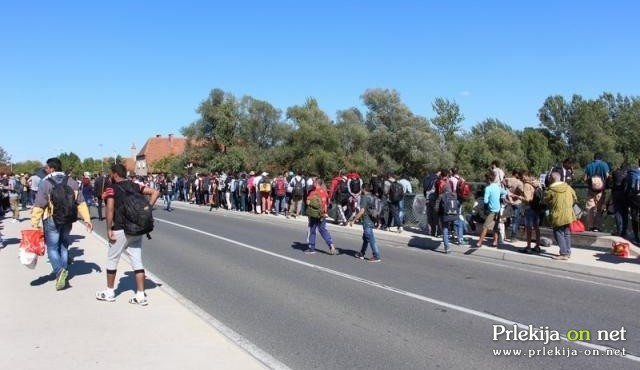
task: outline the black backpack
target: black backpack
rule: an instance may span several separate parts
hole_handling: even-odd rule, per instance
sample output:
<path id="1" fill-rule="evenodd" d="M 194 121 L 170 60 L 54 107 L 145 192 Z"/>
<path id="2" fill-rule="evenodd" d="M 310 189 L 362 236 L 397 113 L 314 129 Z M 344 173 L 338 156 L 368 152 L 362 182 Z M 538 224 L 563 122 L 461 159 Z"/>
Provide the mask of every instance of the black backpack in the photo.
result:
<path id="1" fill-rule="evenodd" d="M 20 179 L 16 179 L 15 182 L 14 188 L 14 192 L 18 194 L 22 194 L 23 190 L 24 192 L 24 187 L 21 182 Z"/>
<path id="2" fill-rule="evenodd" d="M 303 198 L 304 194 L 305 184 L 304 179 L 299 180 L 295 179 L 293 188 L 292 195 L 295 200 L 300 200 Z"/>
<path id="3" fill-rule="evenodd" d="M 396 181 L 395 182 L 391 182 L 389 192 L 389 200 L 393 203 L 397 203 L 401 201 L 403 197 L 404 193 L 404 188 L 401 184 Z"/>
<path id="4" fill-rule="evenodd" d="M 52 216 L 55 223 L 59 225 L 65 225 L 74 223 L 78 218 L 76 195 L 73 189 L 68 184 L 69 177 L 65 176 L 61 183 L 57 183 L 53 178 L 49 177 L 48 180 L 53 186 L 53 187 L 50 193 L 50 200 L 53 206 L 53 212 Z"/>
<path id="5" fill-rule="evenodd" d="M 539 186 L 535 188 L 532 200 L 530 203 L 530 208 L 537 213 L 539 213 L 544 210 L 545 207 L 544 202 L 544 192 L 541 186 Z"/>
<path id="6" fill-rule="evenodd" d="M 441 209 L 442 214 L 445 218 L 454 219 L 459 215 L 459 202 L 455 193 L 451 191 L 446 191 L 442 194 L 441 201 Z"/>
<path id="7" fill-rule="evenodd" d="M 147 239 L 151 239 L 149 234 L 154 228 L 154 221 L 152 213 L 152 207 L 144 195 L 132 187 L 138 186 L 128 181 L 125 183 L 116 183 L 113 185 L 117 186 L 122 193 L 119 206 L 122 207 L 122 214 L 124 217 L 123 228 L 126 235 L 147 235 Z"/>
<path id="8" fill-rule="evenodd" d="M 348 201 L 350 195 L 348 185 L 346 180 L 341 180 L 338 186 L 337 199 L 340 203 L 344 203 Z"/>
<path id="9" fill-rule="evenodd" d="M 373 194 L 377 197 L 382 197 L 384 191 L 383 187 L 384 187 L 382 180 L 378 177 L 373 177 L 371 180 L 372 194 Z"/>
<path id="10" fill-rule="evenodd" d="M 240 194 L 244 194 L 248 193 L 248 190 L 247 183 L 246 179 L 239 179 L 238 182 L 237 187 Z"/>
<path id="11" fill-rule="evenodd" d="M 361 189 L 361 179 L 359 178 L 354 178 L 349 181 L 350 186 L 350 189 L 351 193 L 356 194 L 360 193 Z"/>

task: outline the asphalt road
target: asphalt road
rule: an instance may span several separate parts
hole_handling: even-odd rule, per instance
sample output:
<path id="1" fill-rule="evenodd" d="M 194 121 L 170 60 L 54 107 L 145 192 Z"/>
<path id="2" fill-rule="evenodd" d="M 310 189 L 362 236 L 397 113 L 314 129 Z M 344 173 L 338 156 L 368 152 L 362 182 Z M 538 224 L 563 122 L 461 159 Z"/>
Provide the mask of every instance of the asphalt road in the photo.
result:
<path id="1" fill-rule="evenodd" d="M 640 357 L 640 323 L 638 311 L 640 285 L 467 256 L 450 255 L 408 246 L 417 244 L 402 235 L 381 244 L 383 262 L 374 264 L 353 258 L 353 252 L 360 248 L 361 228 L 329 227 L 342 254 L 333 256 L 321 252 L 305 256 L 306 222 L 271 216 L 256 216 L 224 211 L 180 208 L 171 213 L 160 209 L 155 212 L 157 224 L 151 241 L 144 241 L 144 265 L 162 280 L 214 317 L 292 369 L 517 369 L 577 368 L 584 369 L 638 369 L 638 357 L 588 356 L 584 352 L 595 352 L 593 345 L 613 347 Z M 576 344 L 566 340 L 549 342 L 493 340 L 494 325 L 502 325 L 511 330 L 510 322 L 547 328 L 564 336 L 571 330 L 590 330 L 591 340 Z M 625 341 L 598 341 L 597 330 L 616 330 L 625 329 Z M 493 350 L 523 349 L 523 356 L 496 356 Z M 96 231 L 104 235 L 104 224 L 96 221 Z M 327 250 L 320 238 L 317 249 Z"/>

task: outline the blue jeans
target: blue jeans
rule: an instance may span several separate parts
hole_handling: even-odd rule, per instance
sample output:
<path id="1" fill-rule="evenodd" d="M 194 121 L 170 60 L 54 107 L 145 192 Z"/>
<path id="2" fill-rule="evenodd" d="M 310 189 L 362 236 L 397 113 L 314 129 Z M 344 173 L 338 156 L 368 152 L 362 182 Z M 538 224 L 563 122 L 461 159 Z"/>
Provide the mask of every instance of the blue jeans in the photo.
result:
<path id="1" fill-rule="evenodd" d="M 399 214 L 398 218 L 402 225 L 405 221 L 404 202 L 404 198 L 400 200 L 399 205 L 399 210 L 398 214 Z"/>
<path id="2" fill-rule="evenodd" d="M 449 228 L 452 223 L 457 231 L 459 244 L 464 240 L 463 229 L 464 228 L 463 221 L 459 219 L 450 222 L 444 221 L 440 217 L 440 227 L 442 231 L 443 235 L 443 243 L 446 250 L 450 249 L 449 248 Z"/>
<path id="3" fill-rule="evenodd" d="M 512 239 L 516 237 L 521 223 L 521 204 L 511 205 L 513 212 L 512 220 L 512 224 L 511 239 Z"/>
<path id="4" fill-rule="evenodd" d="M 374 233 L 373 229 L 374 225 L 370 224 L 363 223 L 362 247 L 360 253 L 364 255 L 369 244 L 371 246 L 372 252 L 375 257 L 380 257 L 380 252 L 376 242 Z"/>
<path id="5" fill-rule="evenodd" d="M 55 224 L 53 217 L 49 217 L 43 221 L 43 228 L 48 257 L 53 269 L 53 273 L 56 274 L 62 269 L 67 269 L 69 238 L 70 232 L 72 228 L 72 224 L 60 225 Z"/>
<path id="6" fill-rule="evenodd" d="M 170 193 L 168 193 L 164 195 L 164 199 L 166 203 L 166 208 L 167 210 L 171 209 L 171 205 L 172 197 Z"/>
<path id="7" fill-rule="evenodd" d="M 275 199 L 274 213 L 279 215 L 280 211 L 282 211 L 286 213 L 287 207 L 287 203 L 286 196 L 276 196 Z"/>
<path id="8" fill-rule="evenodd" d="M 563 225 L 565 226 L 555 227 L 553 229 L 554 236 L 560 248 L 560 255 L 564 255 L 569 256 L 571 255 L 571 234 L 569 229 L 569 225 Z"/>
<path id="9" fill-rule="evenodd" d="M 332 238 L 326 227 L 326 219 L 324 218 L 320 219 L 310 218 L 308 219 L 309 233 L 309 249 L 315 249 L 316 241 L 316 230 L 318 229 L 322 238 L 324 239 L 325 243 L 329 246 L 333 244 Z"/>
<path id="10" fill-rule="evenodd" d="M 389 202 L 388 204 L 390 213 L 389 218 L 387 222 L 387 227 L 397 226 L 398 227 L 402 227 L 402 222 L 400 218 L 400 205 Z"/>

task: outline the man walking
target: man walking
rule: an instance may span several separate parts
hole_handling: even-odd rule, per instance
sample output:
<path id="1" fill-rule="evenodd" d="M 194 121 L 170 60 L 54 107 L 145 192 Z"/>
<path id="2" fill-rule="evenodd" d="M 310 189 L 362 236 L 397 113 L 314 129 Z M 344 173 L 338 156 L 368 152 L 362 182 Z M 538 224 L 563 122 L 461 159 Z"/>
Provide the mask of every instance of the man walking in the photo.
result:
<path id="1" fill-rule="evenodd" d="M 110 184 L 109 179 L 102 172 L 94 181 L 94 191 L 96 196 L 97 202 L 98 219 L 101 221 L 104 219 L 102 211 L 103 207 L 103 194 L 106 189 Z"/>
<path id="2" fill-rule="evenodd" d="M 144 290 L 145 271 L 142 262 L 142 235 L 129 235 L 125 233 L 125 223 L 131 222 L 125 216 L 125 201 L 128 193 L 140 193 L 149 197 L 149 207 L 153 207 L 160 194 L 157 190 L 134 183 L 126 179 L 126 168 L 120 164 L 114 164 L 111 168 L 111 179 L 112 183 L 105 191 L 106 207 L 106 222 L 109 245 L 106 268 L 107 286 L 105 290 L 96 292 L 96 300 L 115 302 L 115 281 L 118 263 L 123 251 L 129 258 L 135 274 L 136 294 L 128 303 L 144 306 L 148 304 Z"/>
<path id="3" fill-rule="evenodd" d="M 330 254 L 335 255 L 336 253 L 336 249 L 333 243 L 332 237 L 326 227 L 327 208 L 329 199 L 324 182 L 320 177 L 315 180 L 315 187 L 309 194 L 307 198 L 307 210 L 309 233 L 308 242 L 309 246 L 305 253 L 310 254 L 314 254 L 316 249 L 316 230 L 319 230 L 322 237 L 330 249 Z"/>
<path id="4" fill-rule="evenodd" d="M 79 189 L 78 182 L 66 175 L 62 170 L 62 162 L 57 158 L 49 158 L 46 164 L 45 170 L 48 174 L 39 185 L 39 190 L 32 209 L 31 222 L 33 228 L 39 228 L 41 220 L 43 228 L 48 257 L 56 278 L 55 290 L 61 290 L 65 288 L 68 274 L 68 248 L 70 244 L 69 236 L 73 225 L 77 220 L 79 214 L 90 232 L 93 228 L 90 218 L 89 210 Z"/>
<path id="5" fill-rule="evenodd" d="M 350 224 L 352 227 L 354 222 L 358 222 L 358 220 L 362 220 L 363 233 L 362 238 L 363 242 L 360 252 L 356 252 L 355 256 L 361 259 L 365 259 L 365 255 L 368 245 L 371 245 L 372 256 L 366 259 L 369 262 L 381 262 L 380 252 L 375 239 L 374 231 L 374 220 L 377 216 L 371 212 L 376 213 L 375 201 L 374 196 L 371 195 L 371 185 L 367 183 L 362 186 L 360 199 L 359 210 L 354 219 Z"/>
<path id="6" fill-rule="evenodd" d="M 561 180 L 561 175 L 556 172 L 552 172 L 551 184 L 545 195 L 545 200 L 550 212 L 550 223 L 553 229 L 554 236 L 560 248 L 560 255 L 553 258 L 557 260 L 569 260 L 571 253 L 571 234 L 568 226 L 576 219 L 573 209 L 573 205 L 577 200 L 575 191 L 567 184 Z"/>

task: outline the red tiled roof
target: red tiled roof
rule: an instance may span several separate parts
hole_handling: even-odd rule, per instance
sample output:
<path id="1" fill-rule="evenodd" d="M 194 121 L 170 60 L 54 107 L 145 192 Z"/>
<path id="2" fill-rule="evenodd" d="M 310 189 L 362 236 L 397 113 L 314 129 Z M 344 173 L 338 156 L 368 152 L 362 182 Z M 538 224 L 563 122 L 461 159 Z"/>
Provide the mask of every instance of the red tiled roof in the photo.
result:
<path id="1" fill-rule="evenodd" d="M 153 164 L 153 162 L 163 158 L 180 155 L 184 152 L 187 141 L 187 138 L 177 137 L 161 137 L 157 136 L 155 137 L 149 138 L 138 154 L 138 156 L 144 156 L 148 166 Z"/>

